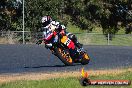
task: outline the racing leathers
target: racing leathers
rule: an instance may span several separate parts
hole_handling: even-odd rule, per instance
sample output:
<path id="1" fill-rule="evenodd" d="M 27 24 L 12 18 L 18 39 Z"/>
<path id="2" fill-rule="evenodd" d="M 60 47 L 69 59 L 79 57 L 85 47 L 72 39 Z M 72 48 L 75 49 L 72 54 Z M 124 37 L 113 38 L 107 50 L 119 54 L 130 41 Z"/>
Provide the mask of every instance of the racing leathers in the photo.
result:
<path id="1" fill-rule="evenodd" d="M 82 43 L 81 45 L 77 40 L 76 36 L 74 34 L 67 32 L 66 31 L 66 27 L 65 26 L 60 24 L 59 22 L 55 21 L 51 21 L 50 24 L 46 25 L 48 26 L 43 27 L 43 35 L 45 43 L 45 47 L 48 48 L 50 48 L 52 46 L 52 42 L 51 44 L 49 40 L 48 42 L 48 38 L 50 38 L 50 32 L 51 34 L 54 33 L 54 29 L 55 30 L 60 34 L 58 35 L 64 36 L 62 35 L 67 35 L 68 37 L 69 38 L 74 42 L 77 47 L 81 48 L 82 47 Z M 57 42 L 58 40 L 58 36 L 57 34 L 54 38 L 54 42 Z"/>

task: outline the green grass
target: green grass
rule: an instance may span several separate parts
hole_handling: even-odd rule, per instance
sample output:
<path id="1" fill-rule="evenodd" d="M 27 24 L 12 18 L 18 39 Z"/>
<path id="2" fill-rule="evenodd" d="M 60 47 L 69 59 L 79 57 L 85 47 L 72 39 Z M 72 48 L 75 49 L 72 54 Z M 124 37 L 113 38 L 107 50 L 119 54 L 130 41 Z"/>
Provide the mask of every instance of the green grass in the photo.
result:
<path id="1" fill-rule="evenodd" d="M 119 45 L 132 46 L 132 35 L 117 35 L 112 39 L 114 40 L 110 41 L 110 44 L 115 45 Z"/>
<path id="2" fill-rule="evenodd" d="M 67 26 L 68 31 L 67 29 L 67 31 L 73 33 L 77 36 L 79 42 L 85 45 L 108 45 L 108 42 L 106 36 L 103 34 L 102 29 L 101 27 L 94 27 L 91 33 L 87 33 L 87 31 L 83 30 L 82 30 L 76 26 L 71 24 L 70 22 Z M 115 33 L 115 37 L 113 37 L 112 41 L 109 41 L 109 45 L 115 45 L 128 46 L 132 46 L 132 35 L 128 34 L 130 35 L 126 35 L 125 33 L 125 29 L 124 28 L 120 28 L 120 29 L 116 35 Z M 82 33 L 80 34 L 75 34 L 77 33 Z"/>
<path id="3" fill-rule="evenodd" d="M 73 33 L 85 33 L 86 31 L 87 30 L 82 30 L 78 27 L 69 22 L 67 26 L 67 31 Z"/>
<path id="4" fill-rule="evenodd" d="M 80 34 L 76 34 L 77 37 L 79 42 L 85 45 L 108 45 L 107 37 L 105 35 L 101 34 L 95 34 L 84 33 Z M 109 45 L 117 45 L 128 46 L 132 46 L 132 35 L 128 34 L 130 35 L 125 35 L 117 34 L 119 35 L 115 35 L 112 39 L 112 40 L 109 41 Z"/>
<path id="5" fill-rule="evenodd" d="M 79 78 L 57 78 L 55 79 L 44 80 L 38 81 L 18 81 L 9 83 L 1 84 L 0 83 L 0 88 L 83 88 L 85 87 L 81 86 L 79 82 Z M 112 79 L 116 79 L 120 80 L 118 79 L 128 80 L 132 80 L 132 72 L 130 71 L 126 71 L 126 72 L 118 74 L 119 75 L 106 75 L 94 76 L 90 76 L 90 79 L 94 80 L 95 79 L 101 79 L 105 80 L 103 79 L 109 79 L 107 80 Z M 132 85 L 126 86 L 104 86 L 98 85 L 100 86 L 88 86 L 84 88 L 131 88 L 132 88 Z"/>

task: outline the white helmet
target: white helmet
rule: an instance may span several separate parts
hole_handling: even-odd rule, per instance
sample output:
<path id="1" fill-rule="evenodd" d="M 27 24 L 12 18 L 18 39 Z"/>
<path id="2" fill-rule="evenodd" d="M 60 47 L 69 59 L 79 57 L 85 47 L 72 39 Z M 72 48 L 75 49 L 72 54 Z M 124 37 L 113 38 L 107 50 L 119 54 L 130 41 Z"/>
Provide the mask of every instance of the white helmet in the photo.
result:
<path id="1" fill-rule="evenodd" d="M 50 25 L 50 23 L 52 20 L 50 16 L 44 16 L 43 18 L 42 16 L 41 23 L 44 25 L 42 26 L 47 26 L 49 23 Z"/>

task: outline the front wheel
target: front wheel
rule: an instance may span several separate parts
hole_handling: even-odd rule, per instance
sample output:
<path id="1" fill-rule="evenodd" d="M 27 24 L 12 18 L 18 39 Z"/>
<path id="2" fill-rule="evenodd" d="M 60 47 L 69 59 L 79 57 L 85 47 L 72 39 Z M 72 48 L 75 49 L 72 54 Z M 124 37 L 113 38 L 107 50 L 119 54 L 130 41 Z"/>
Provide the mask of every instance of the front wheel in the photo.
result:
<path id="1" fill-rule="evenodd" d="M 73 62 L 69 52 L 69 50 L 61 48 L 57 48 L 56 51 L 58 57 L 64 64 L 69 66 L 74 64 L 73 63 Z"/>
<path id="2" fill-rule="evenodd" d="M 90 60 L 90 58 L 88 54 L 86 52 L 85 54 L 84 52 L 83 57 L 81 61 L 81 64 L 84 65 L 88 64 Z"/>

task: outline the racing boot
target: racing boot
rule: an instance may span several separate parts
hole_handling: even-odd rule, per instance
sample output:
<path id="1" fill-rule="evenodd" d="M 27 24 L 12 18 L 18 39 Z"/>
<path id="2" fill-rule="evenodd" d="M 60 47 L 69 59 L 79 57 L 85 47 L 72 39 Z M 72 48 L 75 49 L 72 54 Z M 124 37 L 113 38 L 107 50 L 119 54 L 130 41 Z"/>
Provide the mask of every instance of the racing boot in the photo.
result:
<path id="1" fill-rule="evenodd" d="M 83 44 L 82 44 L 77 41 L 76 43 L 75 41 L 75 45 L 79 48 L 82 48 Z"/>

